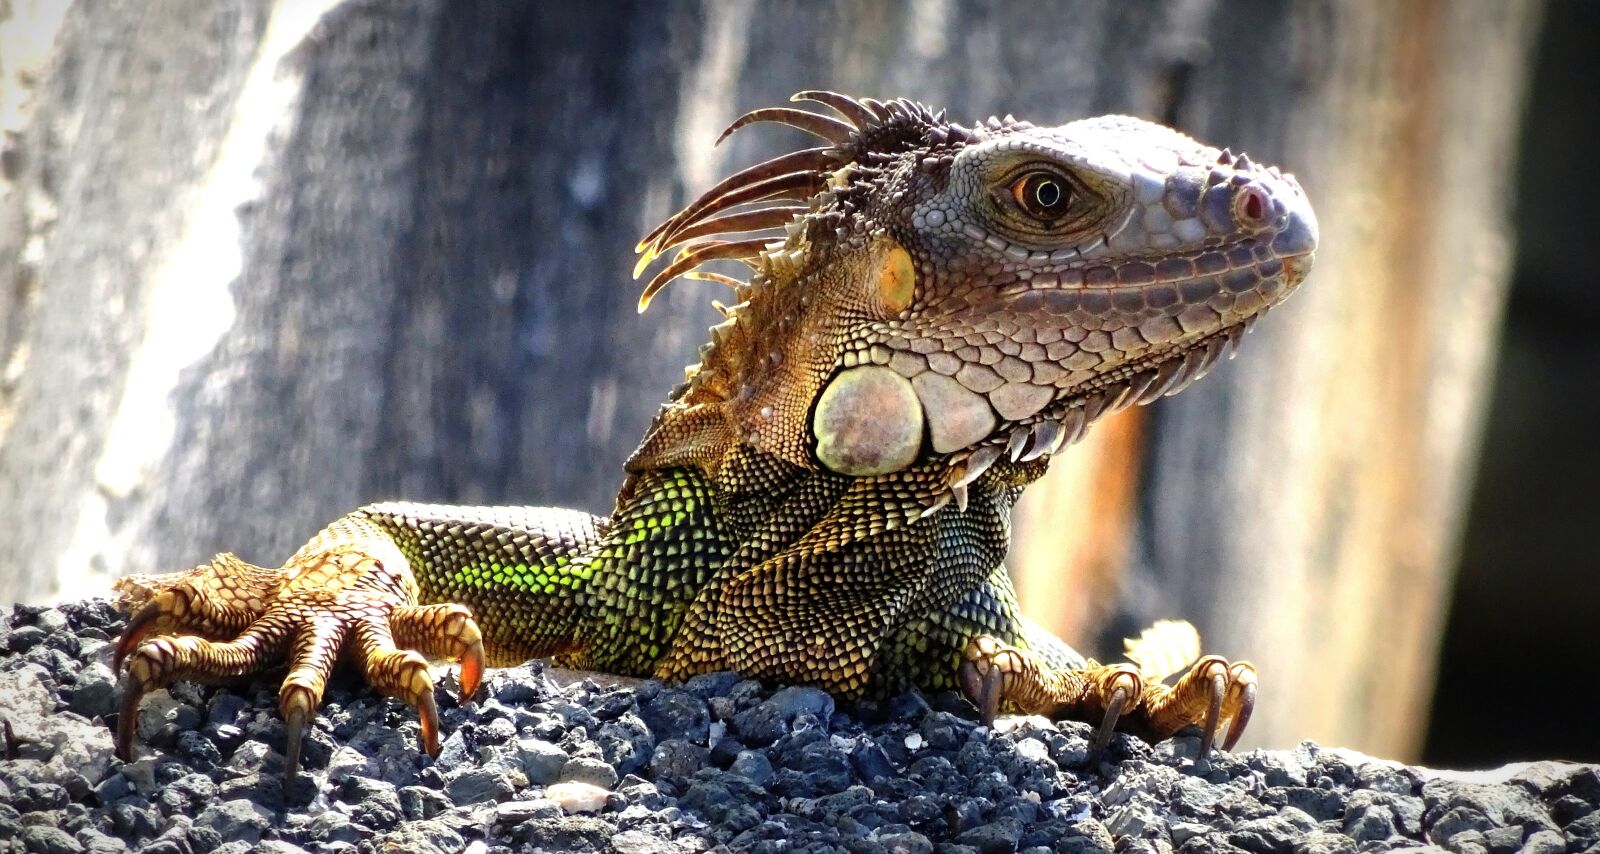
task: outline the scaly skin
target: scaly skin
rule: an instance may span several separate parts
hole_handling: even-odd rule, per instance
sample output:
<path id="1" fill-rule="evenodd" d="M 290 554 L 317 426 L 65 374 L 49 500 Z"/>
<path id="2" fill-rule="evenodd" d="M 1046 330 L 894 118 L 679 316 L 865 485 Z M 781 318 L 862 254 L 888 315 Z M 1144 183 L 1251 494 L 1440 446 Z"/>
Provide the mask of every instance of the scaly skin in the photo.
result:
<path id="1" fill-rule="evenodd" d="M 546 508 L 460 508 L 401 503 L 369 505 L 334 523 L 277 570 L 252 567 L 227 554 L 184 575 L 124 579 L 117 586 L 136 613 L 116 652 L 127 663 L 118 750 L 129 756 L 139 696 L 177 678 L 235 678 L 287 657 L 292 667 L 280 697 L 296 768 L 299 736 L 341 648 L 360 658 L 374 687 L 419 705 L 426 750 L 438 750 L 432 679 L 422 655 L 463 658 L 462 692 L 475 690 L 482 667 L 546 655 L 571 666 L 674 680 L 725 668 L 766 680 L 815 685 L 844 696 L 961 686 L 989 718 L 1002 706 L 1102 722 L 1101 745 L 1116 725 L 1155 739 L 1198 723 L 1207 749 L 1220 728 L 1236 741 L 1255 699 L 1255 669 L 1198 654 L 1192 629 L 1168 624 L 1129 644 L 1136 666 L 1093 664 L 1021 616 L 1004 568 L 1012 505 L 1056 453 L 1104 414 L 1179 391 L 1232 351 L 1247 327 L 1300 284 L 1316 244 L 1316 220 L 1293 178 L 1136 118 L 1102 117 L 1044 129 L 1006 118 L 966 129 L 907 101 L 882 103 L 813 91 L 795 97 L 829 106 L 840 118 L 785 107 L 754 111 L 733 125 L 778 121 L 822 137 L 827 144 L 753 166 L 716 186 L 641 242 L 640 272 L 672 247 L 688 244 L 646 287 L 640 309 L 669 281 L 682 276 L 730 283 L 737 299 L 633 456 L 612 517 Z M 698 270 L 703 262 L 740 259 L 754 270 L 748 283 Z M 1160 680 L 1194 661 L 1172 687 Z"/>

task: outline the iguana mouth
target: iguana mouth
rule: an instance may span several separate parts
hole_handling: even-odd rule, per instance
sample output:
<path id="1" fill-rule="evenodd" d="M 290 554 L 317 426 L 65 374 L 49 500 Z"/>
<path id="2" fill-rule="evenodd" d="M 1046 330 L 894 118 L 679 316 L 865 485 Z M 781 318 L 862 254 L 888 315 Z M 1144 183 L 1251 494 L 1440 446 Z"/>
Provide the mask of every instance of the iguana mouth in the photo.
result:
<path id="1" fill-rule="evenodd" d="M 1180 392 L 1208 374 L 1222 358 L 1234 358 L 1245 336 L 1270 309 L 1265 308 L 1245 321 L 1201 337 L 1184 347 L 1142 357 L 1064 392 L 1036 415 L 1004 425 L 979 445 L 948 454 L 946 472 L 949 493 L 938 498 L 922 515 L 930 515 L 952 501 L 964 509 L 968 487 L 1002 459 L 1024 463 L 1057 453 L 1082 439 L 1091 425 L 1106 416 Z"/>
<path id="2" fill-rule="evenodd" d="M 1060 391 L 1054 399 L 1033 416 L 1001 423 L 984 441 L 949 454 L 946 475 L 951 492 L 928 510 L 929 515 L 950 501 L 966 506 L 966 489 L 1002 458 L 1025 463 L 1055 453 L 1081 440 L 1090 426 L 1102 417 L 1177 394 L 1208 374 L 1223 357 L 1234 358 L 1245 337 L 1276 303 L 1264 303 L 1243 318 L 1192 338 L 1181 338 Z M 1240 267 L 1260 273 L 1265 272 L 1278 282 L 1279 301 L 1295 289 L 1307 273 L 1313 257 L 1314 235 L 1308 247 L 1301 241 L 1282 248 L 1297 252 Z M 1253 238 L 1240 243 L 1256 244 Z"/>

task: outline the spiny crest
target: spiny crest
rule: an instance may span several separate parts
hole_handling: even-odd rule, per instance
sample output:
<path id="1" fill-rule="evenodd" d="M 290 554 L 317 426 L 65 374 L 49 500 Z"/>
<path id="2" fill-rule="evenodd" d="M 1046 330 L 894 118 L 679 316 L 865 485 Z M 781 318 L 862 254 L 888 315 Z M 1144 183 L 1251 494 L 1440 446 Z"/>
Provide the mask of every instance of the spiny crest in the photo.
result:
<path id="1" fill-rule="evenodd" d="M 734 284 L 741 302 L 746 296 L 736 279 L 698 271 L 699 266 L 715 260 L 739 260 L 756 269 L 762 254 L 781 251 L 784 240 L 811 222 L 831 222 L 827 202 L 812 203 L 819 192 L 845 190 L 830 178 L 847 164 L 868 167 L 891 160 L 909 150 L 965 143 L 975 138 L 974 132 L 945 121 L 944 114 L 903 98 L 888 102 L 854 98 L 830 91 L 811 90 L 799 92 L 790 100 L 814 102 L 831 108 L 839 117 L 788 107 L 771 107 L 754 110 L 736 119 L 715 141 L 719 144 L 739 129 L 758 123 L 780 123 L 811 133 L 830 144 L 789 153 L 749 167 L 723 180 L 650 232 L 635 248 L 640 255 L 634 271 L 636 278 L 668 250 L 682 246 L 670 264 L 652 277 L 641 294 L 638 307 L 641 313 L 666 284 L 677 278 L 718 281 Z"/>

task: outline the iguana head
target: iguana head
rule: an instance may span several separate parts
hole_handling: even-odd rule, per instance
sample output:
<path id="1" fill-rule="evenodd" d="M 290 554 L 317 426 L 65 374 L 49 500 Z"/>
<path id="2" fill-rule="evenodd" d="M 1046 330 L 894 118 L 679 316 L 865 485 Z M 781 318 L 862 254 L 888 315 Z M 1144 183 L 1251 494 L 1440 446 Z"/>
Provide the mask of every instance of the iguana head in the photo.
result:
<path id="1" fill-rule="evenodd" d="M 965 502 L 965 487 L 997 461 L 1038 459 L 1077 439 L 1101 415 L 1179 391 L 1208 371 L 1259 317 L 1293 291 L 1310 268 L 1318 224 L 1294 177 L 1143 120 L 1113 115 L 1044 128 L 1007 118 L 967 128 L 906 100 L 883 103 L 824 92 L 803 92 L 795 97 L 831 107 L 842 119 L 790 108 L 768 108 L 741 117 L 724 135 L 756 121 L 783 122 L 822 137 L 828 144 L 760 163 L 723 181 L 645 237 L 639 270 L 675 245 L 688 244 L 646 287 L 640 308 L 673 277 L 716 279 L 733 285 L 736 305 L 720 307 L 726 316 L 629 466 L 698 465 L 714 473 L 731 450 L 743 444 L 797 465 L 863 478 L 893 475 L 912 467 L 941 470 L 949 490 L 940 499 Z M 748 283 L 698 271 L 699 265 L 718 259 L 743 259 L 754 271 Z"/>

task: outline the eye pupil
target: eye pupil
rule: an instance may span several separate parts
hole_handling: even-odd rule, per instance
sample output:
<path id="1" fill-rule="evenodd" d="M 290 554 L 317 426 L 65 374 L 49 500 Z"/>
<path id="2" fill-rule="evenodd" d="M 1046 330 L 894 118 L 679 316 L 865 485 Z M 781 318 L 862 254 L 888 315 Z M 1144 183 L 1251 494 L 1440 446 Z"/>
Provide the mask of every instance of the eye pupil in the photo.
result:
<path id="1" fill-rule="evenodd" d="M 1074 203 L 1072 187 L 1068 180 L 1053 172 L 1041 170 L 1027 173 L 1015 179 L 1008 188 L 1016 207 L 1023 213 L 1053 228 L 1067 216 Z"/>
<path id="2" fill-rule="evenodd" d="M 1060 185 L 1053 180 L 1044 177 L 1036 183 L 1034 195 L 1036 201 L 1040 207 L 1048 210 L 1055 207 L 1060 203 L 1063 194 Z"/>

